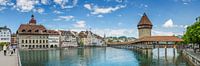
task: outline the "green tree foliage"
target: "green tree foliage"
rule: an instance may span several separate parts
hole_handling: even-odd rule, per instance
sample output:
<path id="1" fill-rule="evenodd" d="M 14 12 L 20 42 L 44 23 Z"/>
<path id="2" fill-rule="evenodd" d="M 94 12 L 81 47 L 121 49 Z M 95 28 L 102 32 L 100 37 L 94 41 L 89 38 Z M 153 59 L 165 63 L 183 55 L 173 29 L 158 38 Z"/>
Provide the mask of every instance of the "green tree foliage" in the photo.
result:
<path id="1" fill-rule="evenodd" d="M 198 21 L 196 22 L 192 25 L 188 27 L 187 26 L 187 30 L 183 37 L 184 42 L 187 43 L 199 44 L 199 48 L 200 46 L 200 21 Z"/>
<path id="2" fill-rule="evenodd" d="M 83 47 L 84 45 L 84 43 L 82 39 L 80 41 L 80 46 Z"/>
<path id="3" fill-rule="evenodd" d="M 0 46 L 8 45 L 8 43 L 4 42 L 0 42 Z"/>

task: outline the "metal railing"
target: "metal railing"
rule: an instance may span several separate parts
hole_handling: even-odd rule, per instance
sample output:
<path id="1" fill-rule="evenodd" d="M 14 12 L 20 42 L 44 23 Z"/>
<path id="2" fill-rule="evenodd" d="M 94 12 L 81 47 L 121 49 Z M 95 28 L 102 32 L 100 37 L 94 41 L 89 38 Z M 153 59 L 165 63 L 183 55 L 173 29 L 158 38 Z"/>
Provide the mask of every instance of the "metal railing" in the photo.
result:
<path id="1" fill-rule="evenodd" d="M 17 56 L 18 62 L 17 66 L 23 66 L 21 64 L 21 60 L 18 48 L 17 51 Z"/>
<path id="2" fill-rule="evenodd" d="M 198 57 L 195 56 L 186 51 L 183 52 L 186 54 L 186 55 L 189 61 L 190 61 L 195 65 L 200 65 L 200 59 L 199 61 Z"/>

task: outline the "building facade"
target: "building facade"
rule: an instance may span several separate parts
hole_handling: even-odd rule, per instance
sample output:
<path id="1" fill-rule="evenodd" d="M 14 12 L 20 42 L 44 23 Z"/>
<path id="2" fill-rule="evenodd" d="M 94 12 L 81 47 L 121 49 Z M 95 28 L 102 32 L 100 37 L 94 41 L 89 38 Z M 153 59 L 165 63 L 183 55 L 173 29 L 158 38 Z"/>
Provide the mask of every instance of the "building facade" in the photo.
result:
<path id="1" fill-rule="evenodd" d="M 50 48 L 55 48 L 60 47 L 60 42 L 59 37 L 60 39 L 59 34 L 59 32 L 54 30 L 48 30 L 48 35 L 49 33 L 48 40 L 48 41 Z"/>
<path id="2" fill-rule="evenodd" d="M 11 30 L 5 26 L 4 27 L 0 27 L 0 42 L 12 43 L 11 42 Z"/>
<path id="3" fill-rule="evenodd" d="M 153 26 L 151 22 L 145 13 L 144 13 L 140 21 L 137 26 L 138 27 L 139 37 L 139 38 L 151 36 L 151 32 L 152 26 Z"/>
<path id="4" fill-rule="evenodd" d="M 78 45 L 79 40 L 78 39 L 78 33 L 74 31 L 59 31 L 60 35 L 60 42 L 61 40 L 60 44 L 61 42 L 61 47 L 77 47 Z"/>
<path id="5" fill-rule="evenodd" d="M 91 32 L 92 31 L 82 31 L 79 33 L 79 37 L 82 42 L 83 42 L 84 46 L 103 46 L 104 42 L 105 43 L 103 38 L 100 36 Z"/>
<path id="6" fill-rule="evenodd" d="M 15 46 L 17 46 L 18 42 L 17 44 L 17 39 L 16 34 L 11 34 L 11 44 Z"/>
<path id="7" fill-rule="evenodd" d="M 28 24 L 21 24 L 17 31 L 17 40 L 19 44 L 19 48 L 49 48 L 48 39 L 49 41 L 48 36 L 49 38 L 48 31 L 43 25 L 38 25 L 36 24 L 36 20 L 34 18 L 34 14 L 33 16 L 32 14 L 31 19 Z"/>

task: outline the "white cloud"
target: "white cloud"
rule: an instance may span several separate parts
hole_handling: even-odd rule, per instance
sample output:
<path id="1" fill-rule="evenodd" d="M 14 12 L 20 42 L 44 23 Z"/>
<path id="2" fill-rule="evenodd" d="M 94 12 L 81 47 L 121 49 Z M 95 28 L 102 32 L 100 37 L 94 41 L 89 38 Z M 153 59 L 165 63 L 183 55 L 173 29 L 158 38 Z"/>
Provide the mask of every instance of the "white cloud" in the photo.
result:
<path id="1" fill-rule="evenodd" d="M 166 32 L 162 31 L 152 30 L 152 34 L 155 36 L 168 36 L 179 35 L 183 35 L 183 33 L 179 33 L 175 32 L 177 33 L 173 32 Z"/>
<path id="2" fill-rule="evenodd" d="M 54 0 L 54 2 L 58 4 L 61 4 L 65 1 L 63 0 Z"/>
<path id="3" fill-rule="evenodd" d="M 54 19 L 55 21 L 62 20 L 68 21 L 73 19 L 75 17 L 73 16 L 59 16 L 58 18 Z"/>
<path id="4" fill-rule="evenodd" d="M 124 1 L 122 0 L 115 0 L 116 2 L 121 3 Z"/>
<path id="5" fill-rule="evenodd" d="M 7 5 L 7 4 L 9 0 L 0 0 L 0 5 Z"/>
<path id="6" fill-rule="evenodd" d="M 41 3 L 47 5 L 48 4 L 48 0 L 41 0 Z"/>
<path id="7" fill-rule="evenodd" d="M 134 30 L 132 29 L 111 29 L 107 28 L 105 29 L 96 29 L 92 30 L 93 32 L 99 35 L 103 36 L 105 34 L 108 36 L 133 36 L 134 34 Z"/>
<path id="8" fill-rule="evenodd" d="M 14 5 L 13 7 L 17 9 L 19 11 L 24 12 L 28 12 L 34 9 L 36 4 L 40 3 L 39 2 L 38 0 L 17 0 L 16 3 L 15 7 Z"/>
<path id="9" fill-rule="evenodd" d="M 60 5 L 62 9 L 66 8 L 66 2 L 67 4 L 68 0 L 54 0 L 55 3 Z"/>
<path id="10" fill-rule="evenodd" d="M 1 11 L 7 8 L 5 7 L 0 7 L 0 11 Z"/>
<path id="11" fill-rule="evenodd" d="M 37 11 L 39 13 L 43 13 L 44 11 L 44 9 L 42 8 L 38 8 Z"/>
<path id="12" fill-rule="evenodd" d="M 91 4 L 86 4 L 83 6 L 89 10 L 92 10 L 92 8 Z"/>
<path id="13" fill-rule="evenodd" d="M 56 10 L 54 10 L 53 13 L 58 14 L 62 14 L 63 12 Z"/>
<path id="14" fill-rule="evenodd" d="M 72 3 L 73 1 L 73 6 L 76 6 L 78 2 L 78 0 L 73 0 Z"/>
<path id="15" fill-rule="evenodd" d="M 163 27 L 169 28 L 174 27 L 174 25 L 172 19 L 170 19 L 166 21 L 163 25 Z"/>
<path id="16" fill-rule="evenodd" d="M 61 6 L 62 9 L 68 8 L 72 8 L 77 5 L 78 1 L 79 0 L 54 0 L 54 4 L 55 3 Z M 72 2 L 73 5 L 68 5 L 69 2 Z"/>
<path id="17" fill-rule="evenodd" d="M 174 24 L 173 20 L 171 19 L 167 20 L 162 26 L 162 27 L 167 28 L 176 28 L 174 27 L 179 28 L 185 28 L 189 25 L 178 25 Z"/>
<path id="18" fill-rule="evenodd" d="M 123 24 L 120 22 L 119 21 L 118 26 L 121 26 Z"/>
<path id="19" fill-rule="evenodd" d="M 79 28 L 85 28 L 86 26 L 86 25 L 85 21 L 81 20 L 82 21 L 77 21 L 74 25 L 74 27 Z"/>
<path id="20" fill-rule="evenodd" d="M 114 7 L 102 8 L 98 7 L 94 8 L 92 13 L 90 14 L 103 14 L 110 13 L 122 8 L 125 8 L 127 6 L 121 5 L 119 6 Z"/>
<path id="21" fill-rule="evenodd" d="M 146 4 L 140 4 L 139 8 L 148 8 L 148 5 Z"/>
<path id="22" fill-rule="evenodd" d="M 96 6 L 94 7 L 90 4 L 85 4 L 84 7 L 92 12 L 90 13 L 93 14 L 105 14 L 113 12 L 122 8 L 125 8 L 127 6 L 125 5 L 118 5 L 114 7 L 100 7 Z"/>
<path id="23" fill-rule="evenodd" d="M 98 15 L 99 16 L 96 16 L 100 18 L 105 16 L 101 15 Z"/>

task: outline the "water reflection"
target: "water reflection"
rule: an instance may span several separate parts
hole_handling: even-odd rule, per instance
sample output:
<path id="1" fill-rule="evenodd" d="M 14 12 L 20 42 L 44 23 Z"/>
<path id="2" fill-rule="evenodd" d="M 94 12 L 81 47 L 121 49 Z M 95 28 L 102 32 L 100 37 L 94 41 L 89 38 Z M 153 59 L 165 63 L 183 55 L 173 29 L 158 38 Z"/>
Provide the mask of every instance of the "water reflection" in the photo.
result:
<path id="1" fill-rule="evenodd" d="M 161 65 L 166 64 L 169 66 L 178 66 L 182 65 L 185 66 L 186 62 L 184 61 L 180 55 L 176 54 L 176 57 L 167 56 L 168 61 L 169 62 L 165 63 L 166 60 L 164 59 L 167 57 L 162 57 L 162 51 L 160 53 L 160 59 L 157 59 L 156 52 L 156 50 L 151 50 L 154 52 L 150 52 L 150 54 L 146 53 L 148 54 L 137 53 L 139 52 L 124 49 L 120 49 L 112 48 L 106 47 L 108 48 L 73 48 L 58 50 L 28 50 L 30 51 L 21 50 L 20 53 L 21 58 L 22 66 L 163 66 Z M 171 52 L 170 50 L 167 51 Z M 173 59 L 173 58 L 177 58 L 175 59 Z M 161 50 L 163 49 L 159 49 Z M 172 59 L 171 61 L 171 57 Z"/>
<path id="2" fill-rule="evenodd" d="M 182 55 L 178 53 L 176 49 L 170 48 L 165 49 L 167 48 L 157 48 L 152 50 L 148 49 L 143 51 L 145 52 L 140 52 L 134 51 L 138 60 L 139 62 L 140 60 L 140 66 L 164 66 L 162 65 L 167 66 L 190 66 L 188 62 L 184 59 Z"/>

